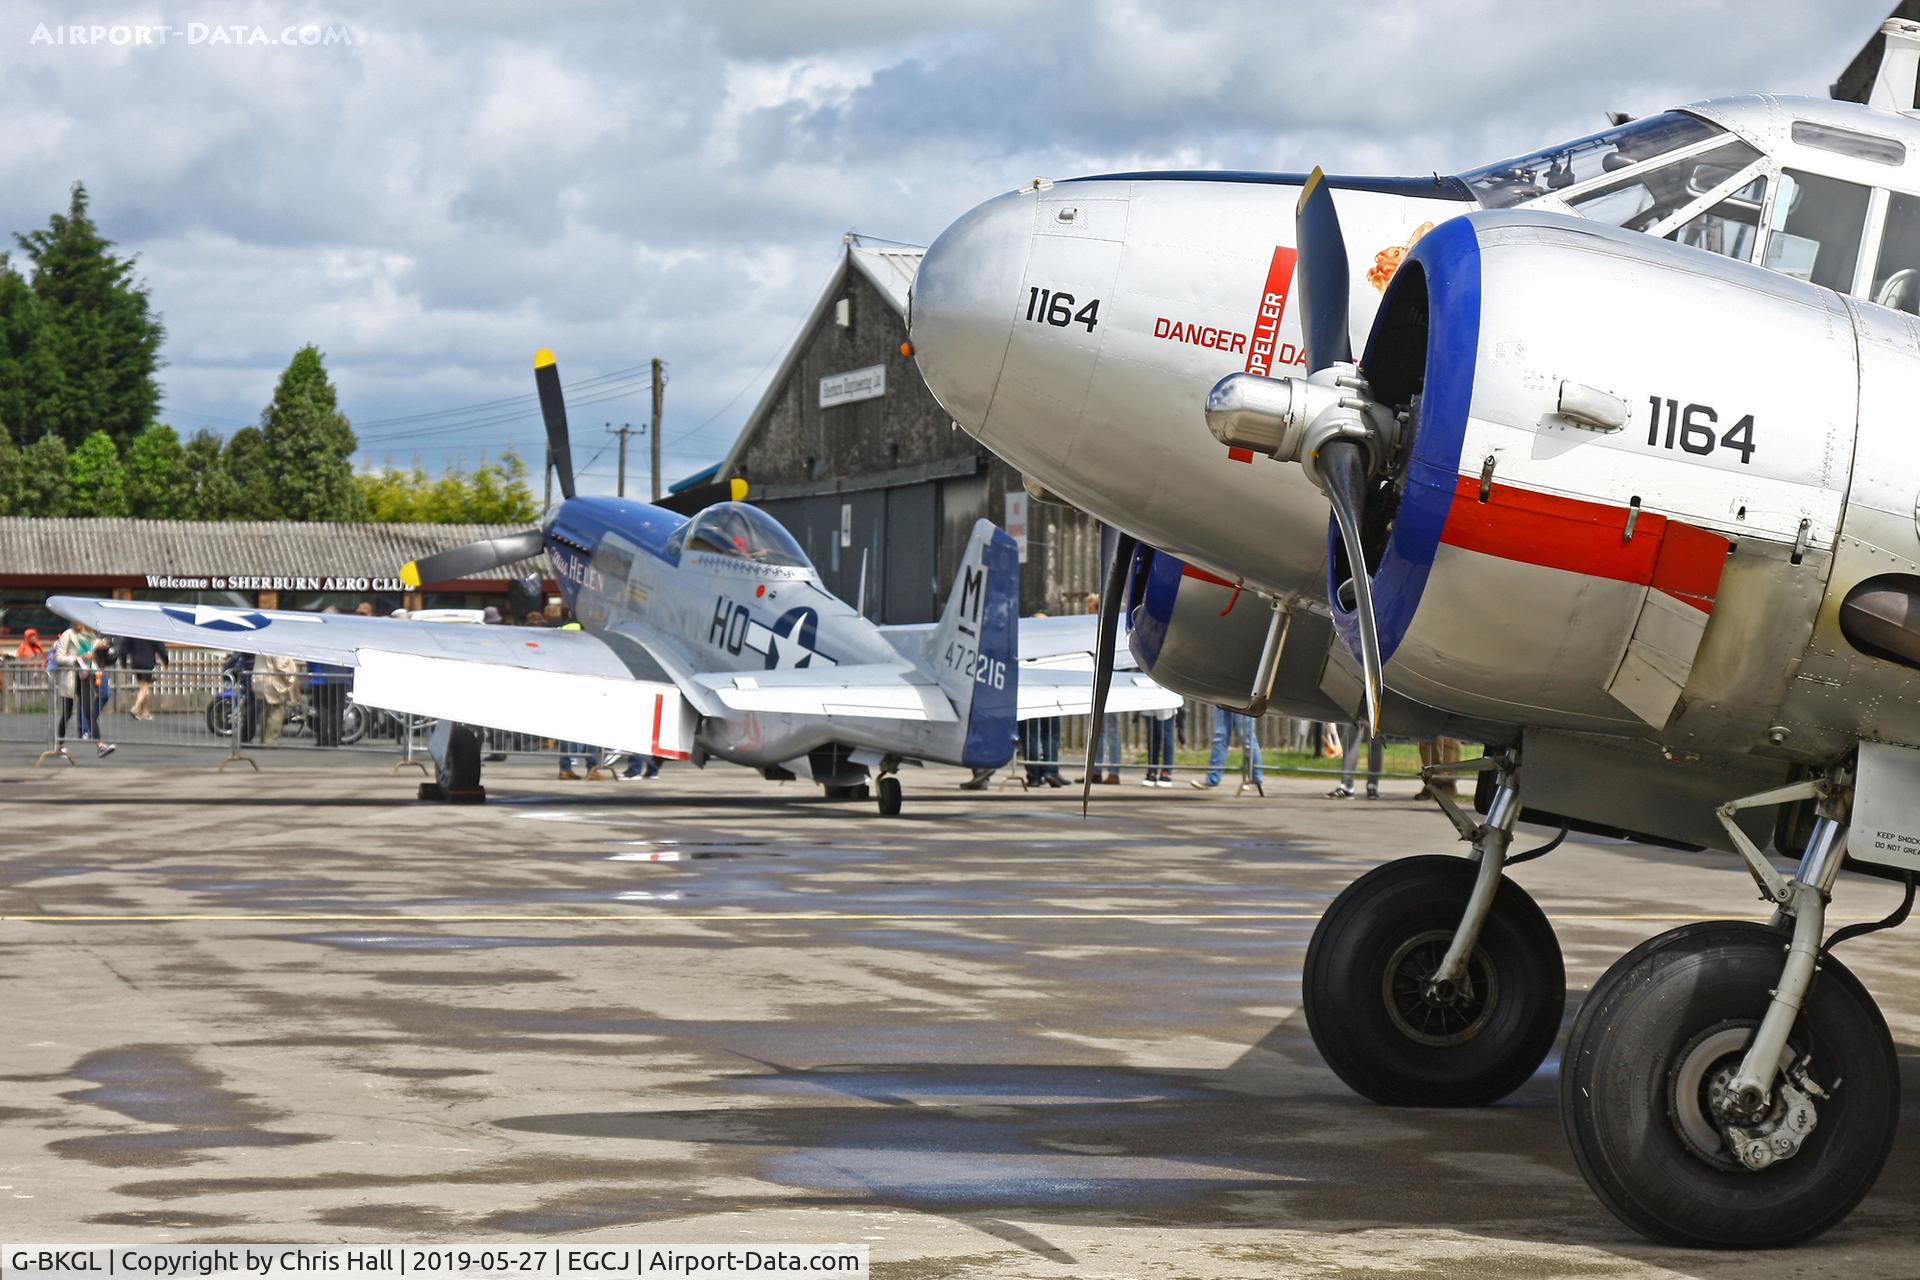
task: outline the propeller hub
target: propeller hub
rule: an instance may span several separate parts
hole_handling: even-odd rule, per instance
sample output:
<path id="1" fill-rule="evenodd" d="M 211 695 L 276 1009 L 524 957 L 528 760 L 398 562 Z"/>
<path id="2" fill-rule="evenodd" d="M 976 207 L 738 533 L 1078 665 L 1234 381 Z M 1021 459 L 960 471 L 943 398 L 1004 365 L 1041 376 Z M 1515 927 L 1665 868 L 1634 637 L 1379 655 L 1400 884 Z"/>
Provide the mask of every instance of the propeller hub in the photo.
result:
<path id="1" fill-rule="evenodd" d="M 1277 460 L 1299 462 L 1323 493 L 1327 487 L 1316 466 L 1323 445 L 1340 438 L 1361 443 L 1368 459 L 1367 476 L 1380 475 L 1398 440 L 1398 423 L 1394 412 L 1373 400 L 1370 388 L 1354 363 L 1341 361 L 1303 377 L 1270 378 L 1246 373 L 1230 374 L 1218 382 L 1207 396 L 1206 419 L 1210 432 L 1226 446 L 1262 453 Z"/>

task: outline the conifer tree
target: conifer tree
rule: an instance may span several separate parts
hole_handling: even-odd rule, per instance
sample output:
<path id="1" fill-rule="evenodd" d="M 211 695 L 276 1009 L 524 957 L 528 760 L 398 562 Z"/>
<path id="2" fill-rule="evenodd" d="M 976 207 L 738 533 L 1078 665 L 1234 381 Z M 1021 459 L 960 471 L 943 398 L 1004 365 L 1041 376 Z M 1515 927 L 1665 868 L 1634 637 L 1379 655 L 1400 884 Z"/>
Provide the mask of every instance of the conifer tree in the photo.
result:
<path id="1" fill-rule="evenodd" d="M 310 343 L 297 351 L 281 376 L 271 403 L 262 411 L 261 430 L 266 448 L 273 501 L 282 518 L 296 520 L 343 521 L 365 519 L 365 503 L 361 487 L 355 482 L 351 458 L 358 445 L 347 418 L 338 411 L 336 393 L 326 374 L 322 353 Z"/>
<path id="2" fill-rule="evenodd" d="M 31 401 L 29 424 L 37 432 L 52 431 L 72 447 L 98 429 L 122 445 L 152 422 L 161 396 L 156 376 L 165 326 L 152 311 L 146 286 L 134 277 L 136 259 L 119 257 L 92 221 L 85 185 L 74 183 L 67 213 L 54 215 L 46 228 L 16 236 L 16 241 L 33 268 L 30 288 L 36 312 L 25 385 Z M 0 327 L 4 327 L 10 286 L 0 279 Z"/>

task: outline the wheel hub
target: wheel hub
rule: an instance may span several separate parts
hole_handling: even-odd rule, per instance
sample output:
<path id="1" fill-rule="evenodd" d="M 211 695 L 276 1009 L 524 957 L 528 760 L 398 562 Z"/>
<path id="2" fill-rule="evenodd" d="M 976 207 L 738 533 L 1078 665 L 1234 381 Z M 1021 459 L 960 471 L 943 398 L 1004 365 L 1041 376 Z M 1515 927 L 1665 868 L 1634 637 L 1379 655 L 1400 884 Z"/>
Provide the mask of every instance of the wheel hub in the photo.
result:
<path id="1" fill-rule="evenodd" d="M 1697 1035 L 1682 1052 L 1670 1078 L 1669 1114 L 1690 1152 L 1716 1167 L 1757 1172 L 1796 1155 L 1819 1121 L 1813 1098 L 1827 1096 L 1827 1092 L 1809 1077 L 1811 1058 L 1786 1050 L 1770 1101 L 1759 1115 L 1746 1110 L 1732 1086 L 1757 1024 L 1747 1021 L 1721 1024 Z"/>
<path id="2" fill-rule="evenodd" d="M 1496 1008 L 1499 987 L 1497 973 L 1477 946 L 1459 982 L 1433 980 L 1452 942 L 1452 931 L 1434 930 L 1415 935 L 1401 944 L 1390 957 L 1383 977 L 1382 994 L 1391 1021 L 1402 1034 L 1420 1043 L 1441 1048 L 1468 1042 L 1483 1030 Z"/>

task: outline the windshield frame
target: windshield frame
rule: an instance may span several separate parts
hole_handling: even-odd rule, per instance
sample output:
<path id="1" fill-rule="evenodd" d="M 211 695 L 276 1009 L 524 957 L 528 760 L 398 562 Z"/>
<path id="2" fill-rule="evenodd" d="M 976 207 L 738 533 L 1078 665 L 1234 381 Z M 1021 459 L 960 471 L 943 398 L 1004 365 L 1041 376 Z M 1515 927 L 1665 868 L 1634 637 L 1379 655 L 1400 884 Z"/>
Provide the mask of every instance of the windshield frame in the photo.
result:
<path id="1" fill-rule="evenodd" d="M 1461 172 L 1455 176 L 1466 185 L 1482 208 L 1494 209 L 1544 205 L 1566 209 L 1568 198 L 1621 179 L 1643 167 L 1666 162 L 1741 136 L 1733 131 L 1685 110 L 1673 109 L 1529 153 Z M 1571 157 L 1577 151 L 1594 149 L 1609 141 L 1648 135 L 1658 129 L 1677 129 L 1683 126 L 1698 133 L 1696 137 L 1635 158 L 1615 168 L 1602 170 L 1554 190 L 1531 180 L 1500 187 L 1490 181 L 1503 173 L 1550 171 L 1553 161 Z M 1606 155 L 1619 155 L 1623 149 L 1617 144 Z"/>
<path id="2" fill-rule="evenodd" d="M 676 559 L 682 552 L 693 553 L 734 564 L 765 570 L 814 574 L 814 567 L 797 540 L 767 511 L 748 503 L 725 502 L 713 504 L 696 513 L 673 535 L 670 545 Z M 752 546 L 748 548 L 696 544 L 695 540 L 698 535 L 727 521 L 730 517 L 743 520 Z"/>

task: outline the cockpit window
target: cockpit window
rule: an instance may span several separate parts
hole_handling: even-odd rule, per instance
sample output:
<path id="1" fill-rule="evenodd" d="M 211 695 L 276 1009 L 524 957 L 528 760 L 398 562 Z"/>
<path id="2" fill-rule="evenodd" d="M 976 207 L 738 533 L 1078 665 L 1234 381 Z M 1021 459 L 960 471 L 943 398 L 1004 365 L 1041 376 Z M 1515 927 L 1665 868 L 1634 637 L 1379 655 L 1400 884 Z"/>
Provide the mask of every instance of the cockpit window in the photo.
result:
<path id="1" fill-rule="evenodd" d="M 1698 118 L 1678 112 L 1666 112 L 1529 155 L 1507 160 L 1460 175 L 1484 206 L 1504 209 L 1720 135 L 1723 130 Z"/>
<path id="2" fill-rule="evenodd" d="M 1869 198 L 1869 189 L 1862 185 L 1789 169 L 1783 170 L 1773 204 L 1763 265 L 1787 275 L 1841 292 L 1851 292 Z"/>
<path id="3" fill-rule="evenodd" d="M 1742 141 L 1731 140 L 1704 152 L 1640 170 L 1584 194 L 1568 203 L 1580 216 L 1636 231 L 1648 231 L 1735 177 L 1761 156 L 1758 151 Z"/>
<path id="4" fill-rule="evenodd" d="M 708 508 L 696 515 L 683 532 L 685 549 L 743 559 L 760 564 L 790 567 L 811 567 L 798 543 L 770 516 L 755 507 L 738 503 L 721 503 Z"/>
<path id="5" fill-rule="evenodd" d="M 1920 198 L 1893 192 L 1889 197 L 1878 257 L 1872 283 L 1872 300 L 1880 305 L 1920 315 Z"/>

